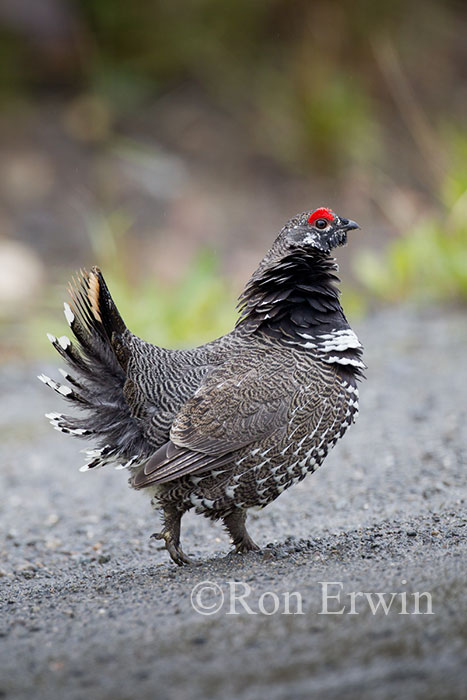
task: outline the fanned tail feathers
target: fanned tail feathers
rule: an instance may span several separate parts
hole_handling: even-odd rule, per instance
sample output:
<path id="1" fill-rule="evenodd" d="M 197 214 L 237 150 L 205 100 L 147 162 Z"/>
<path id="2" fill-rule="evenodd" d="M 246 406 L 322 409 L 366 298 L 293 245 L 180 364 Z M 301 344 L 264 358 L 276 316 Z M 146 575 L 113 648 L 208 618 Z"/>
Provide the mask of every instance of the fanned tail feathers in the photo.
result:
<path id="1" fill-rule="evenodd" d="M 60 370 L 66 384 L 58 382 L 41 373 L 38 378 L 77 408 L 85 410 L 88 414 L 81 417 L 50 413 L 46 415 L 53 427 L 61 432 L 84 438 L 94 437 L 99 447 L 85 451 L 89 461 L 80 469 L 84 471 L 116 462 L 119 468 L 132 466 L 138 459 L 141 436 L 123 395 L 123 389 L 126 378 L 125 368 L 128 361 L 129 352 L 124 339 L 131 337 L 112 299 L 100 270 L 94 266 L 89 273 L 82 270 L 69 287 L 71 303 L 64 303 L 65 317 L 77 341 L 73 343 L 67 336 L 56 337 L 47 333 L 50 342 L 72 370 L 73 374 Z"/>

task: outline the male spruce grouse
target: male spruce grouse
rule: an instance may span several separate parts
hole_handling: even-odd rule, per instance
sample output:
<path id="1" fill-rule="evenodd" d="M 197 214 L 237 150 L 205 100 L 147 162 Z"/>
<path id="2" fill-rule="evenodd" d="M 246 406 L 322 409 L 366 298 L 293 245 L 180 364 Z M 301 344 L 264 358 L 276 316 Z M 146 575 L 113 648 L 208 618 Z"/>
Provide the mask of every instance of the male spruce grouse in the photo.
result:
<path id="1" fill-rule="evenodd" d="M 97 441 L 97 448 L 87 452 L 90 458 L 83 471 L 112 463 L 131 472 L 130 485 L 136 489 L 145 489 L 163 515 L 163 531 L 153 536 L 165 540 L 165 547 L 176 564 L 191 563 L 180 547 L 180 523 L 182 515 L 191 508 L 211 519 L 222 519 L 239 553 L 259 549 L 244 527 L 248 508 L 265 506 L 318 467 L 328 452 L 356 418 L 358 411 L 357 380 L 363 375 L 362 346 L 347 321 L 339 301 L 337 266 L 330 250 L 347 242 L 347 232 L 359 226 L 324 207 L 295 216 L 286 224 L 239 297 L 240 317 L 233 332 L 193 350 L 168 350 L 148 343 L 130 333 L 118 312 L 99 269 L 83 272 L 70 288 L 72 304 L 65 304 L 65 315 L 77 341 L 75 345 L 65 336 L 48 338 L 73 371 L 73 376 L 61 371 L 68 384 L 60 384 L 43 375 L 38 378 L 87 414 L 83 417 L 47 414 L 53 426 L 62 432 Z"/>

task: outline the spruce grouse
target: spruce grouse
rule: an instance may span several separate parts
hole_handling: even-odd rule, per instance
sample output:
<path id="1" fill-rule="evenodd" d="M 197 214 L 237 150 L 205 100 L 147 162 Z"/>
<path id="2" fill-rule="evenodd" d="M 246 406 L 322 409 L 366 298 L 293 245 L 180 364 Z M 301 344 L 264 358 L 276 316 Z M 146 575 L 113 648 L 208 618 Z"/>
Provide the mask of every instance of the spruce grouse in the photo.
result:
<path id="1" fill-rule="evenodd" d="M 358 411 L 357 380 L 363 375 L 362 346 L 347 321 L 339 301 L 337 266 L 330 250 L 347 242 L 347 232 L 359 226 L 326 208 L 300 214 L 288 221 L 248 282 L 239 300 L 240 316 L 233 331 L 200 347 L 186 350 L 164 349 L 143 341 L 128 330 L 113 301 L 99 269 L 81 273 L 70 287 L 71 305 L 65 303 L 65 316 L 77 341 L 74 345 L 66 336 L 48 338 L 74 373 L 62 372 L 67 384 L 58 383 L 44 375 L 38 377 L 86 415 L 46 414 L 53 426 L 62 432 L 97 441 L 97 448 L 87 451 L 88 461 L 81 470 L 90 470 L 111 463 L 130 470 L 130 486 L 146 491 L 163 516 L 163 531 L 153 536 L 164 541 L 171 558 L 179 565 L 191 562 L 180 547 L 180 523 L 182 515 L 191 508 L 211 519 L 222 519 L 238 552 L 258 549 L 244 526 L 248 508 L 263 507 L 278 497 L 283 491 L 317 469 L 328 452 L 356 418 Z"/>

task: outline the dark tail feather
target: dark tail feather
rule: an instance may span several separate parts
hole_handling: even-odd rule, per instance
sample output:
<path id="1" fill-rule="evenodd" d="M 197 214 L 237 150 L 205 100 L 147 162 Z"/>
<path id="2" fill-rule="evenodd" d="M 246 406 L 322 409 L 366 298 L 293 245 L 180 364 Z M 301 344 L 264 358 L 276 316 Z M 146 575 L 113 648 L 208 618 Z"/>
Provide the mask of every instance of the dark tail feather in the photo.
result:
<path id="1" fill-rule="evenodd" d="M 114 336 L 121 336 L 128 330 L 110 294 L 101 272 L 97 267 L 93 267 L 89 273 L 81 271 L 77 281 L 73 280 L 69 287 L 69 291 L 72 301 L 72 306 L 65 305 L 65 313 L 70 326 L 83 348 L 95 355 L 96 353 L 101 357 L 104 350 L 106 361 L 108 357 L 107 350 L 111 348 Z"/>
<path id="2" fill-rule="evenodd" d="M 44 375 L 38 376 L 41 380 L 76 407 L 87 410 L 87 415 L 83 417 L 65 416 L 57 413 L 47 414 L 53 427 L 60 431 L 82 437 L 94 436 L 98 440 L 99 448 L 87 452 L 92 459 L 84 468 L 92 468 L 112 461 L 123 462 L 126 467 L 136 459 L 136 447 L 139 441 L 139 431 L 131 415 L 123 393 L 126 376 L 125 370 L 129 354 L 125 339 L 131 336 L 120 315 L 99 269 L 94 266 L 90 272 L 81 271 L 70 287 L 71 304 L 65 303 L 65 317 L 77 341 L 75 346 L 66 335 L 59 338 L 49 335 L 49 340 L 78 377 L 66 372 L 61 372 L 69 385 L 57 382 Z"/>
<path id="3" fill-rule="evenodd" d="M 127 328 L 110 294 L 101 271 L 96 267 L 91 268 L 91 286 L 93 290 L 91 296 L 96 293 L 98 301 L 97 310 L 108 337 L 110 341 L 114 333 L 121 336 L 127 329 Z"/>

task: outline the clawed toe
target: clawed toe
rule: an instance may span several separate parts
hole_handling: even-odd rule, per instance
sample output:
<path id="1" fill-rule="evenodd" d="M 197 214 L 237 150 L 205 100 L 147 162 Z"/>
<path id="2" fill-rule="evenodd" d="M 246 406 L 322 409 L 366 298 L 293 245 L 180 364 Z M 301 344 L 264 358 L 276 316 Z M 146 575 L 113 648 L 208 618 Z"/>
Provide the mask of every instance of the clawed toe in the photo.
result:
<path id="1" fill-rule="evenodd" d="M 150 539 L 165 540 L 165 547 L 171 558 L 178 566 L 183 566 L 184 564 L 196 566 L 200 564 L 188 557 L 183 551 L 179 543 L 175 542 L 169 531 L 163 531 L 158 533 L 153 533 L 150 537 Z"/>
<path id="2" fill-rule="evenodd" d="M 176 546 L 172 543 L 168 542 L 166 546 L 167 550 L 169 554 L 172 559 L 177 565 L 182 566 L 185 564 L 194 566 L 198 566 L 200 563 L 192 559 L 186 555 L 183 551 L 180 546 Z"/>

